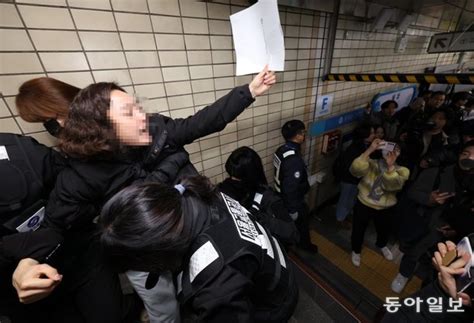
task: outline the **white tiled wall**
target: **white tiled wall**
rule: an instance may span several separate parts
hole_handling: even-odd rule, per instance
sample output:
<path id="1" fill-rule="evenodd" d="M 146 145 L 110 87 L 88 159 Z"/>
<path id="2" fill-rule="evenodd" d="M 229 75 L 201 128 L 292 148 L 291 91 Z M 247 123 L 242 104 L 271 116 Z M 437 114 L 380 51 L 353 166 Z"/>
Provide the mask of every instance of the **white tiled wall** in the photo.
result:
<path id="1" fill-rule="evenodd" d="M 158 112 L 174 117 L 187 117 L 226 93 L 235 86 L 250 82 L 251 76 L 235 77 L 235 58 L 229 20 L 229 15 L 245 8 L 249 3 L 245 0 L 215 0 L 211 2 L 187 0 L 18 0 L 13 3 L 0 3 L 0 90 L 3 95 L 0 105 L 0 131 L 30 134 L 48 145 L 53 145 L 54 141 L 39 125 L 25 123 L 18 117 L 14 104 L 14 97 L 20 84 L 28 79 L 47 75 L 81 87 L 100 81 L 115 81 L 129 90 L 149 99 L 143 102 L 147 112 Z M 280 128 L 285 121 L 294 118 L 313 121 L 315 94 L 335 93 L 334 114 L 347 111 L 364 103 L 379 91 L 400 86 L 393 84 L 320 81 L 324 55 L 323 40 L 330 16 L 326 13 L 281 7 L 280 12 L 285 35 L 286 54 L 285 71 L 277 74 L 278 82 L 267 95 L 258 98 L 255 103 L 219 134 L 214 134 L 195 142 L 187 147 L 193 162 L 200 171 L 217 181 L 224 177 L 223 163 L 234 148 L 244 145 L 252 146 L 263 158 L 268 176 L 271 170 L 271 155 L 282 142 Z M 340 16 L 332 62 L 332 72 L 420 72 L 427 66 L 456 61 L 454 54 L 436 55 L 424 53 L 429 37 L 435 31 L 427 28 L 409 30 L 409 44 L 407 52 L 402 55 L 394 54 L 395 31 L 368 35 L 364 31 L 364 24 L 350 17 Z M 318 137 L 306 146 L 306 158 L 311 158 L 311 172 L 325 168 L 330 160 L 310 152 L 318 151 L 320 141 Z"/>

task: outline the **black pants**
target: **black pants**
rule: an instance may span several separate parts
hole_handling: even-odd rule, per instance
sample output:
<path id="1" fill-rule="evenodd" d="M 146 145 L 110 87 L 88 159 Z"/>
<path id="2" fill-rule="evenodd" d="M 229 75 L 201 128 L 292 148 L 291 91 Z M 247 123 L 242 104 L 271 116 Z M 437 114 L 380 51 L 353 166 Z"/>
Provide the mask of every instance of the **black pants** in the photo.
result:
<path id="1" fill-rule="evenodd" d="M 388 241 L 390 226 L 390 215 L 391 209 L 377 210 L 366 206 L 358 200 L 354 208 L 353 217 L 351 241 L 352 249 L 353 252 L 360 254 L 364 238 L 364 235 L 371 218 L 374 222 L 377 234 L 376 246 L 380 248 L 385 247 Z"/>
<path id="2" fill-rule="evenodd" d="M 295 225 L 297 228 L 300 234 L 300 238 L 299 245 L 302 247 L 307 247 L 311 245 L 312 245 L 310 237 L 309 218 L 309 209 L 306 203 L 304 207 L 305 208 L 300 211 L 298 211 L 299 215 L 296 221 L 295 220 Z"/>
<path id="3" fill-rule="evenodd" d="M 404 254 L 401 261 L 399 272 L 405 277 L 411 277 L 414 273 L 423 256 L 427 255 L 430 260 L 433 253 L 431 249 L 439 242 L 445 239 L 443 235 L 436 229 L 446 223 L 437 215 L 433 215 L 427 233 L 420 239 L 410 245 L 406 245 L 404 249 Z M 430 272 L 432 267 L 430 262 L 423 268 L 423 272 Z"/>

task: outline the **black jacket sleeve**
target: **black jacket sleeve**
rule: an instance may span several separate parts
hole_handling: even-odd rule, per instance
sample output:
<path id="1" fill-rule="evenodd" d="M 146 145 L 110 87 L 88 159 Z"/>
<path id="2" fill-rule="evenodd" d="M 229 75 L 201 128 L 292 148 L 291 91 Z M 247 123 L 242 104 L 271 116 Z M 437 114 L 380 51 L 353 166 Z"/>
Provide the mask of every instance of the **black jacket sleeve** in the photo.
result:
<path id="1" fill-rule="evenodd" d="M 247 107 L 254 101 L 249 90 L 248 85 L 244 85 L 235 88 L 212 104 L 199 111 L 194 115 L 184 119 L 168 119 L 166 122 L 166 129 L 168 132 L 168 143 L 175 147 L 180 147 L 191 143 L 197 139 L 216 132 L 223 130 L 228 123 L 232 121 Z"/>
<path id="2" fill-rule="evenodd" d="M 35 231 L 8 235 L 3 237 L 0 242 L 0 269 L 8 265 L 15 264 L 23 258 L 32 258 L 38 261 L 43 262 L 48 255 L 63 241 L 62 236 L 54 230 L 41 228 Z"/>
<path id="3" fill-rule="evenodd" d="M 135 181 L 135 183 L 140 182 L 156 182 L 168 184 L 172 184 L 174 182 L 178 175 L 185 165 L 189 163 L 189 154 L 182 148 L 175 153 L 170 155 L 164 159 L 150 172 L 143 178 L 139 180 Z"/>
<path id="4" fill-rule="evenodd" d="M 439 171 L 437 168 L 429 168 L 422 171 L 416 180 L 412 185 L 408 191 L 408 198 L 417 203 L 424 206 L 431 207 L 429 203 L 430 195 L 435 189 L 434 184 Z"/>
<path id="5" fill-rule="evenodd" d="M 277 194 L 270 190 L 271 193 L 264 194 L 262 201 L 262 215 L 259 222 L 261 222 L 278 240 L 286 245 L 293 245 L 298 243 L 300 239 L 299 232 L 294 222 L 289 215 L 283 200 L 279 199 L 271 203 L 271 198 L 267 195 Z M 265 214 L 266 210 L 270 210 L 269 214 Z"/>
<path id="6" fill-rule="evenodd" d="M 90 222 L 99 212 L 99 202 L 103 202 L 100 198 L 104 194 L 96 192 L 92 185 L 88 185 L 85 179 L 80 178 L 72 171 L 67 169 L 60 173 L 57 179 L 55 187 L 51 193 L 48 202 L 46 206 L 45 215 L 43 226 L 57 230 L 59 232 L 70 229 L 73 226 L 78 226 L 82 223 Z"/>

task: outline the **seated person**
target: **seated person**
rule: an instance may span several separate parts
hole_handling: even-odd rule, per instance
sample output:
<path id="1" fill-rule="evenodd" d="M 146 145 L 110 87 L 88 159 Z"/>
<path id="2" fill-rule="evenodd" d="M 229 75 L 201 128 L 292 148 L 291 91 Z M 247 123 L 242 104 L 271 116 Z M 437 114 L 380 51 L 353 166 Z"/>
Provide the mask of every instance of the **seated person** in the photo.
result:
<path id="1" fill-rule="evenodd" d="M 229 176 L 223 182 L 218 185 L 219 190 L 237 201 L 247 209 L 253 215 L 253 219 L 257 221 L 269 229 L 270 233 L 286 246 L 293 245 L 299 241 L 299 233 L 285 206 L 283 201 L 279 195 L 272 189 L 268 186 L 261 159 L 255 151 L 248 147 L 244 146 L 234 150 L 226 161 L 225 168 Z"/>
<path id="2" fill-rule="evenodd" d="M 171 271 L 176 278 L 183 320 L 206 322 L 286 322 L 294 311 L 298 297 L 298 290 L 289 259 L 277 240 L 262 226 L 250 218 L 247 212 L 239 203 L 223 193 L 217 193 L 215 188 L 206 177 L 199 176 L 185 178 L 174 187 L 156 183 L 150 183 L 127 187 L 106 203 L 99 218 L 101 227 L 100 240 L 105 253 L 113 266 L 120 270 L 135 270 L 156 273 Z"/>

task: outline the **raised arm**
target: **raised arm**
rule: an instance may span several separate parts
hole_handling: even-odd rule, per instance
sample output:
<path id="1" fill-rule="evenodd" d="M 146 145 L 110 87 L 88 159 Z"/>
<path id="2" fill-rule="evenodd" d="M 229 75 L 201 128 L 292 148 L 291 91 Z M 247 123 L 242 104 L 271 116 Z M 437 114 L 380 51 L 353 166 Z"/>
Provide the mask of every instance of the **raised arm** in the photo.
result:
<path id="1" fill-rule="evenodd" d="M 197 139 L 216 132 L 223 130 L 228 123 L 232 121 L 253 102 L 255 97 L 264 94 L 276 82 L 275 73 L 268 71 L 267 67 L 256 76 L 250 84 L 241 86 L 235 88 L 212 104 L 201 110 L 192 116 L 184 119 L 168 119 L 166 122 L 166 129 L 168 132 L 168 142 L 174 146 L 179 147 L 191 143 Z"/>
<path id="2" fill-rule="evenodd" d="M 383 141 L 379 139 L 374 139 L 368 149 L 353 161 L 350 167 L 350 172 L 354 177 L 360 178 L 364 176 L 369 172 L 371 165 L 369 155 L 379 148 Z"/>

